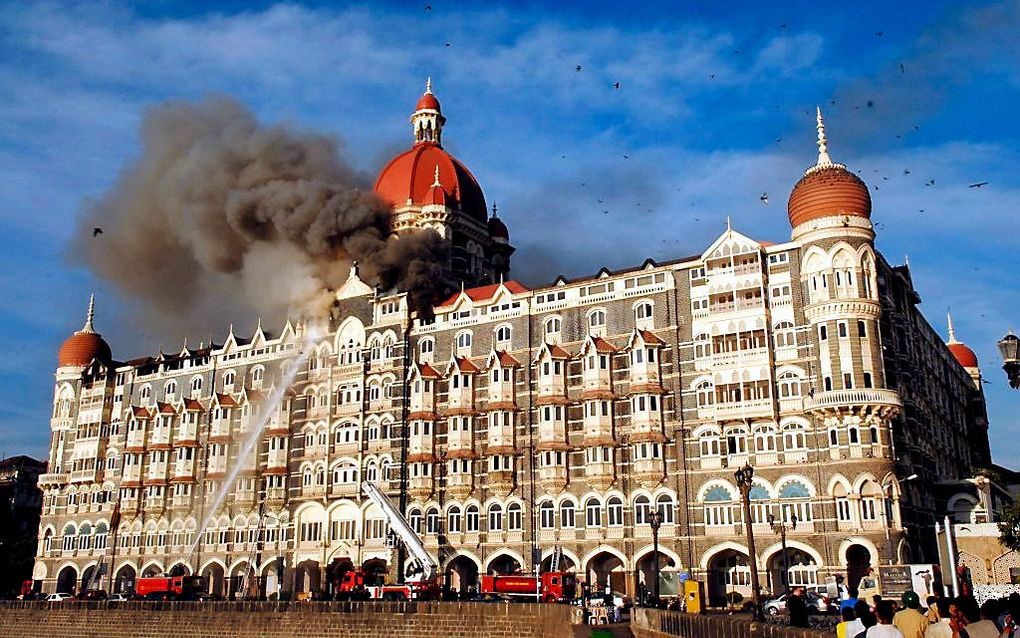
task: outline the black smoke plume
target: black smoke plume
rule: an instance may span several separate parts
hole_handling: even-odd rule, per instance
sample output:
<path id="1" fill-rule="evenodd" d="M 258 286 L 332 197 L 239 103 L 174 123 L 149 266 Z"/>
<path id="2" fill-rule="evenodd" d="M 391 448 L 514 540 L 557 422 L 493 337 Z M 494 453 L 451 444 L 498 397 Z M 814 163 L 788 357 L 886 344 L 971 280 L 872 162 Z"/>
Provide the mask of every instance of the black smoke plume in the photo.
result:
<path id="1" fill-rule="evenodd" d="M 70 253 L 141 306 L 143 317 L 162 326 L 181 324 L 192 330 L 220 324 L 226 315 L 258 313 L 267 317 L 327 315 L 332 291 L 345 281 L 352 261 L 359 262 L 362 279 L 383 289 L 397 288 L 408 292 L 414 306 L 422 310 L 435 298 L 446 258 L 440 237 L 432 231 L 390 237 L 390 206 L 373 194 L 367 181 L 341 159 L 335 139 L 279 126 L 261 126 L 251 112 L 231 97 L 215 96 L 196 102 L 177 101 L 148 109 L 142 120 L 140 157 L 125 168 L 111 190 L 86 206 Z M 103 233 L 93 238 L 92 228 L 103 228 Z"/>

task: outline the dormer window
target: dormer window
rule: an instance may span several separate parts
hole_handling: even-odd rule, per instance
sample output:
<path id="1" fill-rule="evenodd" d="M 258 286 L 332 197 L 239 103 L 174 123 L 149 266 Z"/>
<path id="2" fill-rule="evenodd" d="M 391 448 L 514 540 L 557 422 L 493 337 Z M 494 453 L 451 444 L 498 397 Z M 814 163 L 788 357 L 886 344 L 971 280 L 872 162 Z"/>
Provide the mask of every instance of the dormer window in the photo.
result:
<path id="1" fill-rule="evenodd" d="M 231 370 L 224 373 L 223 378 L 223 385 L 225 389 L 232 388 L 235 382 L 235 372 Z M 314 359 L 310 359 L 309 362 L 314 361 Z"/>
<path id="2" fill-rule="evenodd" d="M 495 332 L 495 341 L 497 345 L 509 346 L 511 338 L 511 327 L 507 325 L 502 325 L 497 328 Z"/>

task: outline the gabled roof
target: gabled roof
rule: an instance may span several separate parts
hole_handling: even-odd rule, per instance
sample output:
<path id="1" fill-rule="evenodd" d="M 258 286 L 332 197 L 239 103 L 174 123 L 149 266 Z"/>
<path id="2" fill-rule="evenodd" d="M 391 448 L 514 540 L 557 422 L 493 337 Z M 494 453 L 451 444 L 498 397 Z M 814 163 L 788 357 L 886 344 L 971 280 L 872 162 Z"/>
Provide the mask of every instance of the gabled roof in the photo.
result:
<path id="1" fill-rule="evenodd" d="M 546 342 L 539 348 L 533 361 L 536 362 L 541 360 L 546 355 L 554 359 L 570 359 L 572 355 L 566 350 L 559 345 Z"/>
<path id="2" fill-rule="evenodd" d="M 454 370 L 461 372 L 472 373 L 476 373 L 481 370 L 476 365 L 472 363 L 470 359 L 466 357 L 454 357 L 450 362 L 447 368 L 447 374 Z"/>
<path id="3" fill-rule="evenodd" d="M 151 417 L 150 409 L 140 406 L 132 406 L 132 416 L 139 418 L 147 419 Z"/>
<path id="4" fill-rule="evenodd" d="M 587 354 L 591 348 L 595 348 L 596 352 L 606 354 L 611 354 L 617 352 L 619 348 L 617 348 L 603 338 L 596 336 L 589 336 L 583 343 L 580 352 L 583 355 Z"/>
<path id="5" fill-rule="evenodd" d="M 514 357 L 505 351 L 499 350 L 495 350 L 490 353 L 486 366 L 490 370 L 498 361 L 499 367 L 520 367 L 521 363 Z"/>
<path id="6" fill-rule="evenodd" d="M 204 411 L 205 408 L 201 401 L 191 398 L 186 398 L 182 400 L 183 409 L 187 411 Z"/>
<path id="7" fill-rule="evenodd" d="M 157 402 L 158 413 L 163 414 L 176 414 L 177 412 L 174 406 L 169 403 Z"/>
<path id="8" fill-rule="evenodd" d="M 640 340 L 643 344 L 648 345 L 660 346 L 665 344 L 665 341 L 664 341 L 648 330 L 635 330 L 632 334 L 628 341 L 627 348 L 633 348 L 636 341 Z"/>
<path id="9" fill-rule="evenodd" d="M 236 407 L 238 404 L 236 400 L 229 394 L 219 393 L 215 393 L 215 402 L 217 405 L 229 407 Z"/>
<path id="10" fill-rule="evenodd" d="M 500 283 L 465 289 L 449 297 L 436 307 L 443 307 L 452 305 L 465 296 L 473 302 L 481 302 L 491 299 L 496 296 L 499 291 L 503 289 L 512 295 L 529 292 L 530 289 L 514 279 Z"/>

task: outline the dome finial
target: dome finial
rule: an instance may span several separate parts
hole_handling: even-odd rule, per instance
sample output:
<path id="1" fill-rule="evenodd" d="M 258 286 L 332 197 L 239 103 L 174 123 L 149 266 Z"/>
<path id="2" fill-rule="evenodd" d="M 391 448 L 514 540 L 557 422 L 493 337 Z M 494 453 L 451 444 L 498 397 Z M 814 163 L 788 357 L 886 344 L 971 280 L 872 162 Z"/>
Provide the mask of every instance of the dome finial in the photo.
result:
<path id="1" fill-rule="evenodd" d="M 825 133 L 825 129 L 823 116 L 820 107 L 816 106 L 816 126 L 818 133 L 817 141 L 819 152 L 817 166 L 824 166 L 831 165 L 832 161 L 827 151 L 827 139 Z"/>
<path id="2" fill-rule="evenodd" d="M 85 324 L 80 332 L 85 333 L 94 333 L 93 321 L 94 319 L 94 293 L 90 294 L 90 299 Z"/>
<path id="3" fill-rule="evenodd" d="M 440 179 L 440 169 L 437 163 L 434 170 L 434 181 L 432 185 L 431 184 L 432 188 L 441 188 L 442 186 Z"/>
<path id="4" fill-rule="evenodd" d="M 951 313 L 947 311 L 948 328 L 949 338 L 947 342 L 950 344 L 959 343 L 956 338 L 955 329 L 952 318 Z"/>
<path id="5" fill-rule="evenodd" d="M 432 93 L 432 87 L 431 76 L 427 76 L 427 78 L 425 92 L 426 95 L 431 95 Z"/>
<path id="6" fill-rule="evenodd" d="M 492 218 L 498 218 L 498 213 L 497 215 L 498 210 L 496 201 L 493 201 L 492 206 Z"/>

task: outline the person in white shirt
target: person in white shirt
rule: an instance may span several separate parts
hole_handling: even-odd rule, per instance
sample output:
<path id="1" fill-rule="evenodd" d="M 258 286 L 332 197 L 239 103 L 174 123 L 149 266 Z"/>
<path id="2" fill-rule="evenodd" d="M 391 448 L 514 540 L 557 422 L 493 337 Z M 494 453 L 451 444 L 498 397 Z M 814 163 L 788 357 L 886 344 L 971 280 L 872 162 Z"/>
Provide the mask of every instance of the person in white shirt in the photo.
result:
<path id="1" fill-rule="evenodd" d="M 875 611 L 879 624 L 873 626 L 868 629 L 866 634 L 866 638 L 904 638 L 902 633 L 898 629 L 892 625 L 894 614 L 894 609 L 891 601 L 887 601 L 883 600 L 876 605 Z"/>
<path id="2" fill-rule="evenodd" d="M 939 598 L 930 608 L 930 612 L 933 611 L 935 617 L 925 630 L 924 638 L 953 638 L 953 631 L 950 624 L 951 620 L 950 606 L 951 602 L 949 598 Z"/>

